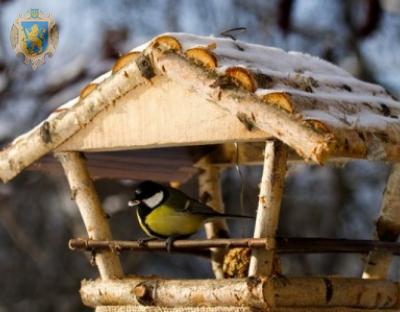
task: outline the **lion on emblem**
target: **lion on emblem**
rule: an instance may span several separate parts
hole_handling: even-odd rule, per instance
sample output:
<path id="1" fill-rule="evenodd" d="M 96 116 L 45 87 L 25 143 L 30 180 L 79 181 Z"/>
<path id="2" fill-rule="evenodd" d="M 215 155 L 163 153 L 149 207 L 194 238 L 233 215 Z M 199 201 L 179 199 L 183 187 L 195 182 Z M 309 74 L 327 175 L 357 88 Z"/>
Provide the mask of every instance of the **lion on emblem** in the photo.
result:
<path id="1" fill-rule="evenodd" d="M 30 31 L 24 28 L 24 32 L 25 36 L 22 40 L 25 48 L 30 54 L 35 54 L 35 53 L 39 54 L 43 52 L 43 41 L 45 38 L 46 29 L 39 30 L 39 28 L 37 24 L 33 24 Z M 37 51 L 35 51 L 35 48 L 37 48 Z"/>

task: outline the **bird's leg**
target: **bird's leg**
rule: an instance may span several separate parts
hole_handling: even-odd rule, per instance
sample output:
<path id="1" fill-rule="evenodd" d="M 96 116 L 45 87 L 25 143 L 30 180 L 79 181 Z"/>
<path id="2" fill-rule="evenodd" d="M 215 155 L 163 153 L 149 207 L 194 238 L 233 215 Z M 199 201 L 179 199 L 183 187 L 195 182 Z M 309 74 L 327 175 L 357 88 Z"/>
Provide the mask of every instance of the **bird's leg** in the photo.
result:
<path id="1" fill-rule="evenodd" d="M 140 247 L 144 247 L 146 243 L 150 241 L 157 240 L 157 238 L 151 237 L 147 237 L 145 238 L 141 238 L 137 239 L 138 244 Z"/>
<path id="2" fill-rule="evenodd" d="M 167 252 L 170 253 L 173 247 L 173 242 L 179 238 L 176 236 L 170 236 L 165 240 Z"/>

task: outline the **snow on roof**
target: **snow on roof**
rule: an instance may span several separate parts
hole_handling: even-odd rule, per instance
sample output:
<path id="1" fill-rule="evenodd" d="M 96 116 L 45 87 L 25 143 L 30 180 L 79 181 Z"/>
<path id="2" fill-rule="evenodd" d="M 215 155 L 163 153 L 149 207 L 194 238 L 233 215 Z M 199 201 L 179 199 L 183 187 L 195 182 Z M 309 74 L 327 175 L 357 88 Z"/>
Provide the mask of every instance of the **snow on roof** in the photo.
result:
<path id="1" fill-rule="evenodd" d="M 263 120 L 250 121 L 257 127 L 272 134 L 294 148 L 304 157 L 319 161 L 333 153 L 366 158 L 376 154 L 371 148 L 383 150 L 384 159 L 398 160 L 400 156 L 400 102 L 392 97 L 385 89 L 378 85 L 364 82 L 353 77 L 344 70 L 319 58 L 298 52 L 286 52 L 280 49 L 253 44 L 227 38 L 206 37 L 182 33 L 165 33 L 130 51 L 130 55 L 141 52 L 147 55 L 162 49 L 180 57 L 179 66 L 187 68 L 186 72 L 178 66 L 171 66 L 172 71 L 180 72 L 180 75 L 170 71 L 163 72 L 168 63 L 163 63 L 153 59 L 155 67 L 162 68 L 156 74 L 165 75 L 180 82 L 187 87 L 193 87 L 200 92 L 211 92 L 203 95 L 209 97 L 212 90 L 219 89 L 224 93 L 226 89 L 232 90 L 232 84 L 237 85 L 240 92 L 252 95 L 250 102 L 255 101 L 254 96 L 269 107 L 268 112 L 273 114 L 263 114 Z M 121 95 L 122 84 L 128 91 L 130 87 L 126 84 L 122 74 L 113 70 L 99 77 L 92 82 L 94 88 L 87 90 L 86 95 L 75 98 L 60 107 L 38 126 L 27 133 L 17 138 L 5 149 L 0 153 L 0 169 L 9 170 L 7 163 L 18 163 L 18 172 L 50 150 L 54 149 L 74 133 L 57 136 L 52 144 L 48 144 L 28 162 L 10 158 L 17 157 L 15 152 L 9 151 L 19 144 L 29 145 L 28 141 L 39 142 L 31 139 L 40 134 L 44 124 L 50 125 L 63 118 L 66 110 L 73 110 L 83 105 L 92 105 L 97 101 L 116 101 Z M 310 127 L 305 133 L 316 133 L 316 140 L 326 141 L 326 155 L 313 155 L 296 144 L 296 131 L 287 131 L 285 123 L 292 127 L 292 122 L 297 123 L 300 129 Z M 107 99 L 102 92 L 102 86 L 106 86 L 111 81 L 117 90 L 116 94 L 109 93 Z M 134 70 L 135 57 L 124 59 L 122 66 L 128 65 Z M 266 111 L 264 107 L 251 104 L 249 109 L 254 120 L 254 109 Z M 212 84 L 199 88 L 196 79 Z M 84 120 L 79 121 L 83 125 L 91 121 L 94 115 L 90 115 Z M 240 120 L 239 112 L 228 107 Z M 96 98 L 90 94 L 92 90 L 96 90 Z M 190 76 L 190 70 L 196 71 L 196 75 Z M 272 119 L 279 119 L 278 123 L 273 123 Z M 219 106 L 219 99 L 214 99 Z M 224 81 L 227 76 L 229 81 Z"/>
<path id="2" fill-rule="evenodd" d="M 259 97 L 274 92 L 282 92 L 318 100 L 345 101 L 364 108 L 357 109 L 358 113 L 353 114 L 354 108 L 349 108 L 348 112 L 344 112 L 332 105 L 328 111 L 332 118 L 321 117 L 325 122 L 337 126 L 344 113 L 368 127 L 370 121 L 372 126 L 378 125 L 383 129 L 387 123 L 399 124 L 400 110 L 400 102 L 394 98 L 381 86 L 356 79 L 343 69 L 333 64 L 314 56 L 299 52 L 287 52 L 282 49 L 247 43 L 237 40 L 235 41 L 229 38 L 206 37 L 183 33 L 166 33 L 161 36 L 168 35 L 179 40 L 183 51 L 196 47 L 207 47 L 215 45 L 215 49 L 211 50 L 217 59 L 217 66 L 215 70 L 220 74 L 224 74 L 228 68 L 241 67 L 248 69 L 256 75 L 266 75 L 268 80 L 267 86 L 259 85 L 255 91 Z M 299 111 L 307 118 L 319 118 L 315 109 Z M 151 40 L 132 51 L 141 51 L 151 44 Z M 374 118 L 366 118 L 370 110 Z M 382 110 L 390 110 L 384 114 Z"/>
<path id="3" fill-rule="evenodd" d="M 243 86 L 265 101 L 271 103 L 277 102 L 289 114 L 296 117 L 302 122 L 310 120 L 309 124 L 320 130 L 330 132 L 335 136 L 336 144 L 335 150 L 342 149 L 342 154 L 357 154 L 363 158 L 376 158 L 376 154 L 373 149 L 385 150 L 379 155 L 384 159 L 397 159 L 400 152 L 400 102 L 379 85 L 365 82 L 357 79 L 344 70 L 335 65 L 316 57 L 299 52 L 286 52 L 280 49 L 251 44 L 226 38 L 205 37 L 181 33 L 169 33 L 161 36 L 170 36 L 177 39 L 188 57 L 188 51 L 194 47 L 204 47 L 216 58 L 215 71 L 220 75 L 230 75 L 240 80 Z M 254 82 L 254 87 L 249 89 L 245 77 L 232 73 L 232 68 L 243 68 Z M 283 94 L 287 99 L 289 107 L 282 105 Z M 150 43 L 140 46 L 139 50 L 154 42 L 154 38 Z M 302 154 L 305 158 L 311 156 Z"/>

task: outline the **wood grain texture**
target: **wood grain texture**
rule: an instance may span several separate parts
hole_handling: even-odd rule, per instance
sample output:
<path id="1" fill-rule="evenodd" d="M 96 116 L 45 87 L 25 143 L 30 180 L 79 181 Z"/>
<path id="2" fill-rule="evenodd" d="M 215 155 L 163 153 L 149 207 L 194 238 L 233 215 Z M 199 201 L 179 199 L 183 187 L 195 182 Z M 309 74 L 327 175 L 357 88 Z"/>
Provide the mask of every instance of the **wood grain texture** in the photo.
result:
<path id="1" fill-rule="evenodd" d="M 192 177 L 198 173 L 198 168 L 192 166 L 200 159 L 215 149 L 215 146 L 200 146 L 167 148 L 111 152 L 107 152 L 85 153 L 88 169 L 93 179 L 115 179 L 144 180 L 148 179 L 163 182 L 178 181 L 182 183 L 186 182 Z M 50 174 L 59 175 L 64 174 L 60 165 L 51 155 L 47 155 L 30 166 L 28 170 L 45 172 Z"/>
<path id="2" fill-rule="evenodd" d="M 145 86 L 137 88 L 119 99 L 114 106 L 102 112 L 87 126 L 57 149 L 59 151 L 68 151 L 75 150 L 82 151 L 123 150 L 158 147 L 173 146 L 210 144 L 233 141 L 251 141 L 264 139 L 269 136 L 260 130 L 250 131 L 233 115 L 223 110 L 203 96 L 193 90 L 185 88 L 165 77 L 154 77 L 151 86 Z"/>

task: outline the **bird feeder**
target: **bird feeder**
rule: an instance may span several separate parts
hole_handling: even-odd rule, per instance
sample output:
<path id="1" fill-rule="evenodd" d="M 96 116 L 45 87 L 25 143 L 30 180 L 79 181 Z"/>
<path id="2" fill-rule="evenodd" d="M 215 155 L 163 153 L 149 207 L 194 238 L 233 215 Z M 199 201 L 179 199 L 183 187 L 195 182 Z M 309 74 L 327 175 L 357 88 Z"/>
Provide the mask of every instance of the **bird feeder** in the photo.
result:
<path id="1" fill-rule="evenodd" d="M 99 312 L 126 311 L 392 311 L 400 309 L 400 290 L 398 282 L 387 280 L 388 269 L 393 255 L 400 252 L 399 245 L 395 243 L 400 232 L 400 103 L 380 86 L 360 81 L 336 66 L 310 55 L 251 44 L 226 38 L 204 37 L 180 33 L 162 34 L 121 57 L 109 72 L 99 77 L 85 87 L 78 97 L 61 106 L 35 128 L 17 138 L 0 152 L 0 177 L 5 183 L 26 169 L 56 171 L 60 162 L 88 233 L 87 239 L 71 240 L 72 248 L 95 251 L 95 260 L 100 276 L 97 280 L 83 281 L 80 292 L 83 303 Z M 183 183 L 193 176 L 199 175 L 200 194 L 215 210 L 224 211 L 221 197 L 220 172 L 224 167 L 237 165 L 263 164 L 263 171 L 253 238 L 240 239 L 220 238 L 227 226 L 223 222 L 207 225 L 207 240 L 177 240 L 172 246 L 177 249 L 196 249 L 211 252 L 212 267 L 217 279 L 185 280 L 125 276 L 118 257 L 120 250 L 165 249 L 165 242 L 155 241 L 143 246 L 135 241 L 115 241 L 91 178 L 142 179 Z M 375 241 L 312 239 L 283 239 L 275 237 L 279 216 L 287 163 L 291 161 L 304 161 L 323 165 L 332 161 L 344 163 L 353 159 L 383 160 L 395 163 L 385 191 L 377 224 Z M 358 278 L 333 277 L 329 276 L 277 278 L 276 260 L 280 252 L 303 252 L 306 244 L 312 252 L 369 252 L 363 275 Z M 247 277 L 224 278 L 223 265 L 226 249 L 240 246 L 238 257 L 250 256 Z"/>

